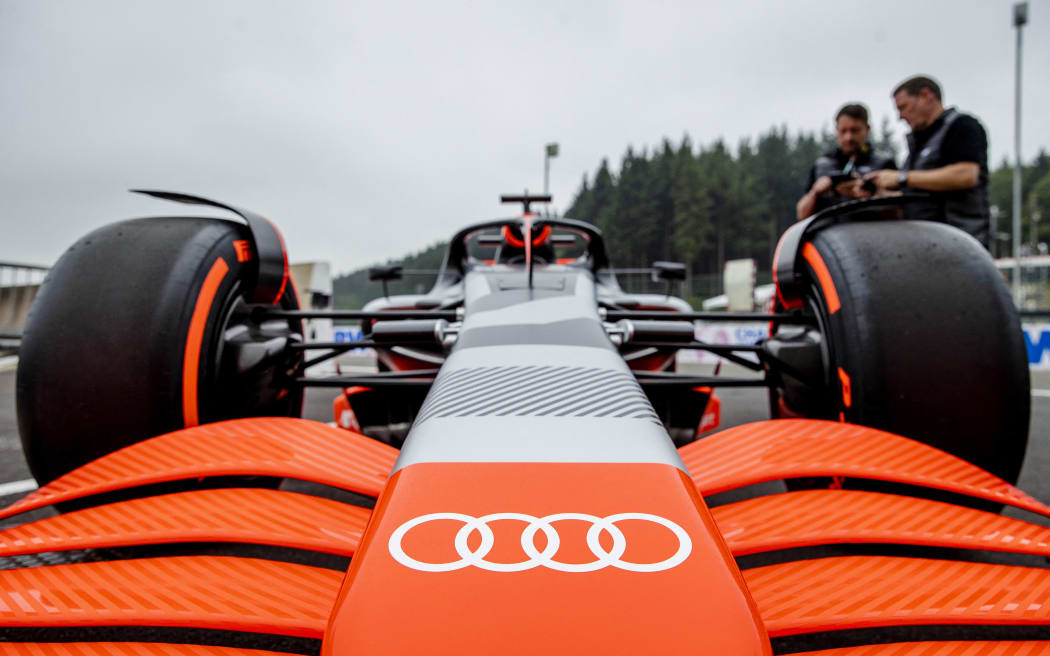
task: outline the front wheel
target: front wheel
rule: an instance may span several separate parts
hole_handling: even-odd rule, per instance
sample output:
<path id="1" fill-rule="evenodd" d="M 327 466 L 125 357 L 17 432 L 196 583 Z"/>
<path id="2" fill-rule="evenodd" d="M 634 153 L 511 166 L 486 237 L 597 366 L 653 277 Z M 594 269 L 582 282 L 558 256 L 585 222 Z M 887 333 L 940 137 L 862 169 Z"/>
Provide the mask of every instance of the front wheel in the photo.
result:
<path id="1" fill-rule="evenodd" d="M 844 420 L 910 437 L 956 455 L 1014 484 L 1018 478 L 1026 450 L 1030 408 L 1029 372 L 1019 317 L 1005 284 L 987 252 L 970 236 L 945 224 L 915 221 L 842 223 L 817 232 L 802 252 L 808 292 L 804 301 L 818 326 L 809 330 L 781 327 L 768 343 L 773 349 L 794 350 L 802 367 L 808 366 L 808 385 L 782 374 L 771 403 L 774 413 Z"/>
<path id="2" fill-rule="evenodd" d="M 153 218 L 122 221 L 96 230 L 71 246 L 50 271 L 33 305 L 22 340 L 16 386 L 19 428 L 29 467 L 40 485 L 107 453 L 158 434 L 213 421 L 246 416 L 299 416 L 303 393 L 289 386 L 286 374 L 298 361 L 288 356 L 287 344 L 301 340 L 302 327 L 298 321 L 253 322 L 243 294 L 253 275 L 248 229 L 236 223 L 206 218 Z M 299 308 L 294 289 L 290 281 L 276 304 L 285 309 Z"/>

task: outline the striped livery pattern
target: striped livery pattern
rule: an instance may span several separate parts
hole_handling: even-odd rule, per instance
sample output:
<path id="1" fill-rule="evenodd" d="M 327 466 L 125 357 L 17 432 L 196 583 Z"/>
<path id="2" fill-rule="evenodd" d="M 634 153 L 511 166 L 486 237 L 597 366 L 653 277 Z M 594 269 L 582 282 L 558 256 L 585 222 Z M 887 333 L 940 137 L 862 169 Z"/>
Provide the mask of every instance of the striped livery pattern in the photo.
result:
<path id="1" fill-rule="evenodd" d="M 839 543 L 889 543 L 986 550 L 1050 556 L 1050 529 L 1031 523 L 965 507 L 918 498 L 872 492 L 845 490 L 808 490 L 759 497 L 713 508 L 712 513 L 729 547 L 736 556 L 781 549 Z"/>
<path id="2" fill-rule="evenodd" d="M 417 424 L 433 418 L 452 417 L 598 417 L 648 419 L 660 425 L 660 421 L 633 375 L 628 370 L 611 370 L 578 366 L 568 367 L 538 366 L 495 366 L 464 368 L 439 376 L 417 419 Z"/>
<path id="3" fill-rule="evenodd" d="M 318 497 L 284 491 L 234 488 L 182 492 L 93 507 L 0 530 L 0 557 L 40 552 L 182 542 L 233 542 L 281 546 L 350 556 L 356 550 L 371 510 Z"/>
<path id="4" fill-rule="evenodd" d="M 868 645 L 811 652 L 806 652 L 803 656 L 1045 656 L 1050 653 L 1050 640 L 1045 641 L 971 641 L 915 642 Z"/>
<path id="5" fill-rule="evenodd" d="M 800 560 L 785 550 L 834 544 L 910 545 L 1050 556 L 1050 529 L 1033 523 L 929 499 L 854 490 L 809 490 L 766 495 L 712 508 L 713 519 L 734 557 L 780 551 L 790 560 L 743 570 L 742 575 L 768 633 L 774 638 L 879 627 L 958 626 L 1045 627 L 1050 637 L 1050 568 L 884 555 L 849 555 Z M 186 627 L 312 638 L 323 636 L 344 574 L 319 567 L 243 557 L 186 555 L 0 570 L 0 636 L 4 627 Z M 371 511 L 349 504 L 286 491 L 258 489 L 214 489 L 127 500 L 42 519 L 0 531 L 0 556 L 76 549 L 211 541 L 271 545 L 346 556 L 356 552 Z M 299 419 L 242 419 L 180 431 L 125 448 L 66 475 L 3 511 L 3 516 L 102 492 L 191 476 L 243 474 L 290 476 L 372 495 L 379 493 L 396 457 L 396 450 L 355 434 Z M 779 420 L 736 427 L 679 449 L 700 492 L 710 494 L 775 479 L 798 476 L 847 476 L 899 482 L 950 491 L 1046 514 L 1047 507 L 997 478 L 943 452 L 902 437 L 858 426 L 807 420 Z M 155 656 L 263 656 L 267 652 L 163 643 L 0 643 L 0 652 L 29 656 Z M 808 653 L 823 656 L 981 656 L 1050 654 L 1050 642 L 943 642 L 854 646 Z M 430 416 L 460 412 L 447 394 L 430 408 Z M 531 406 L 475 406 L 482 412 L 516 412 Z M 463 390 L 487 379 L 462 379 Z"/>
<path id="6" fill-rule="evenodd" d="M 2 652 L 8 656 L 280 656 L 277 652 L 216 646 L 193 645 L 189 644 L 110 642 L 91 642 L 79 643 L 66 642 L 62 643 L 4 643 Z"/>
<path id="7" fill-rule="evenodd" d="M 203 556 L 166 557 L 0 570 L 0 588 L 4 593 L 0 605 L 0 626 L 19 627 L 46 626 L 149 626 L 190 627 L 262 632 L 301 637 L 320 638 L 344 573 L 309 566 L 247 558 Z"/>
<path id="8" fill-rule="evenodd" d="M 368 438 L 317 422 L 290 418 L 248 418 L 208 424 L 155 437 L 124 448 L 79 468 L 42 487 L 0 512 L 2 518 L 53 504 L 111 491 L 155 483 L 216 476 L 254 475 L 294 478 L 318 483 L 376 497 L 382 488 L 397 456 L 396 449 Z"/>
<path id="9" fill-rule="evenodd" d="M 948 491 L 1010 505 L 1050 517 L 1050 508 L 997 477 L 961 459 L 919 442 L 881 431 L 856 425 L 818 420 L 773 420 L 738 426 L 682 447 L 680 453 L 699 490 L 707 495 L 766 481 L 799 477 L 844 476 L 909 484 Z"/>
<path id="10" fill-rule="evenodd" d="M 744 575 L 768 631 L 772 637 L 805 632 L 902 625 L 943 624 L 1004 624 L 1050 626 L 1050 569 L 913 558 L 865 556 L 861 557 L 838 557 L 798 561 L 745 570 Z"/>
<path id="11" fill-rule="evenodd" d="M 884 627 L 967 626 L 1030 627 L 1050 634 L 1050 568 L 874 554 L 820 557 L 781 552 L 791 560 L 744 570 L 743 575 L 771 638 Z M 1000 502 L 1048 516 L 1048 508 L 1000 479 L 937 449 L 902 437 L 859 426 L 810 420 L 778 420 L 735 427 L 679 449 L 698 487 L 706 495 L 772 480 L 805 476 L 844 476 L 905 483 Z M 734 556 L 826 545 L 874 544 L 923 546 L 1050 556 L 1050 529 L 1037 524 L 953 504 L 894 494 L 838 489 L 780 492 L 714 507 L 711 513 Z M 999 654 L 1050 654 L 1050 642 L 948 642 L 867 645 L 811 653 L 829 656 L 944 656 Z"/>

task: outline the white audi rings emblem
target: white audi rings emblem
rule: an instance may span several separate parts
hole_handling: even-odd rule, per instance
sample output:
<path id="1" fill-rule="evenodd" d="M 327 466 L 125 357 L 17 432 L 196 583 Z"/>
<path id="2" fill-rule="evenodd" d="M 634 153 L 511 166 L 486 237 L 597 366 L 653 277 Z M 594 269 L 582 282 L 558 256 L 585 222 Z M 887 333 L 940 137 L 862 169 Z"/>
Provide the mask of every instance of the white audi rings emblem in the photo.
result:
<path id="1" fill-rule="evenodd" d="M 514 512 L 497 513 L 476 517 L 460 513 L 441 512 L 423 515 L 407 521 L 395 530 L 388 541 L 389 552 L 396 561 L 409 568 L 429 572 L 447 572 L 471 566 L 494 572 L 513 572 L 526 570 L 541 566 L 564 572 L 590 572 L 610 566 L 633 572 L 655 572 L 670 569 L 682 563 L 691 553 L 692 542 L 685 530 L 675 523 L 660 516 L 644 513 L 621 513 L 602 517 L 581 513 L 560 513 L 540 517 Z M 411 529 L 425 523 L 438 520 L 452 520 L 464 522 L 454 537 L 454 548 L 461 559 L 450 562 L 436 563 L 421 561 L 406 554 L 401 541 Z M 638 520 L 651 522 L 667 528 L 677 539 L 678 545 L 677 551 L 667 559 L 652 563 L 637 563 L 621 560 L 627 548 L 627 539 L 616 523 L 625 520 Z M 484 559 L 494 545 L 495 537 L 488 523 L 500 520 L 518 520 L 527 523 L 521 534 L 520 544 L 528 559 L 520 562 L 505 563 L 488 561 Z M 553 524 L 565 520 L 577 520 L 592 523 L 586 534 L 586 544 L 595 557 L 595 561 L 580 563 L 565 563 L 554 560 L 560 546 L 560 538 Z M 468 539 L 474 531 L 480 532 L 481 542 L 476 549 L 469 549 Z M 534 538 L 539 530 L 546 536 L 546 544 L 542 551 L 535 546 Z M 600 535 L 604 532 L 612 538 L 612 549 L 606 550 L 600 543 Z"/>

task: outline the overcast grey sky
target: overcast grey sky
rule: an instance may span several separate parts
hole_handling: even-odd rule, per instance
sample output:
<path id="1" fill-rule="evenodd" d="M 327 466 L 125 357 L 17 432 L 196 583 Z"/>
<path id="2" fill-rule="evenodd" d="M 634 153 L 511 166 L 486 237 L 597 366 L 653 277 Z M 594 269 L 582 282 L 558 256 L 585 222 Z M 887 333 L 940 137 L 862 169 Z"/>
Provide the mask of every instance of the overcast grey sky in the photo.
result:
<path id="1" fill-rule="evenodd" d="M 943 83 L 946 102 L 978 115 L 989 131 L 993 163 L 1012 153 L 1014 37 L 1010 0 L 718 2 L 373 2 L 0 0 L 0 259 L 50 264 L 78 236 L 113 219 L 185 212 L 184 208 L 125 193 L 134 186 L 201 194 L 262 212 L 280 225 L 293 260 L 326 259 L 340 272 L 428 246 L 468 222 L 513 213 L 498 204 L 498 193 L 542 189 L 543 144 L 557 140 L 563 152 L 552 164 L 551 189 L 558 209 L 567 206 L 584 173 L 591 174 L 604 156 L 615 165 L 627 146 L 646 147 L 689 133 L 697 144 L 723 136 L 731 143 L 777 124 L 817 131 L 846 100 L 859 100 L 895 120 L 889 91 L 914 72 L 931 73 Z M 1032 0 L 1024 39 L 1024 158 L 1031 158 L 1050 142 L 1050 0 Z"/>

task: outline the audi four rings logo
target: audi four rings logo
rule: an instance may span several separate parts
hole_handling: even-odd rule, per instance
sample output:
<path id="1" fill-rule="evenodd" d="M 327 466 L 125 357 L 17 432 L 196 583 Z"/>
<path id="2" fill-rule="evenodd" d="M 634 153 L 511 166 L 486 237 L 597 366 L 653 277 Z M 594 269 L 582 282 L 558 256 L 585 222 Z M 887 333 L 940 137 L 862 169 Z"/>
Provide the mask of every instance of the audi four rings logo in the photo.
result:
<path id="1" fill-rule="evenodd" d="M 447 572 L 471 566 L 494 572 L 517 572 L 541 566 L 564 572 L 590 572 L 610 566 L 633 572 L 655 572 L 670 569 L 682 563 L 691 554 L 692 542 L 685 530 L 675 523 L 660 516 L 644 513 L 621 513 L 602 517 L 581 513 L 560 513 L 540 517 L 514 512 L 497 513 L 476 517 L 460 513 L 440 512 L 419 516 L 404 523 L 395 530 L 388 541 L 388 550 L 396 561 L 409 568 L 429 572 Z M 625 520 L 639 520 L 654 523 L 666 528 L 677 539 L 678 547 L 675 553 L 665 560 L 649 563 L 635 563 L 620 559 L 627 549 L 627 538 L 616 524 Z M 401 544 L 405 535 L 418 525 L 439 520 L 451 520 L 463 522 L 454 539 L 454 547 L 460 559 L 452 561 L 435 563 L 423 561 L 408 555 Z M 566 520 L 577 520 L 591 523 L 586 535 L 586 543 L 595 558 L 592 562 L 576 563 L 564 563 L 553 559 L 560 547 L 560 537 L 553 524 Z M 485 560 L 495 543 L 495 536 L 488 523 L 499 520 L 518 520 L 526 523 L 520 538 L 520 544 L 528 559 L 520 562 L 506 563 Z M 541 552 L 535 545 L 534 538 L 540 530 L 546 538 L 546 545 Z M 473 550 L 468 547 L 468 539 L 477 530 L 482 542 Z M 599 542 L 602 533 L 606 533 L 612 538 L 612 549 L 606 550 Z"/>

